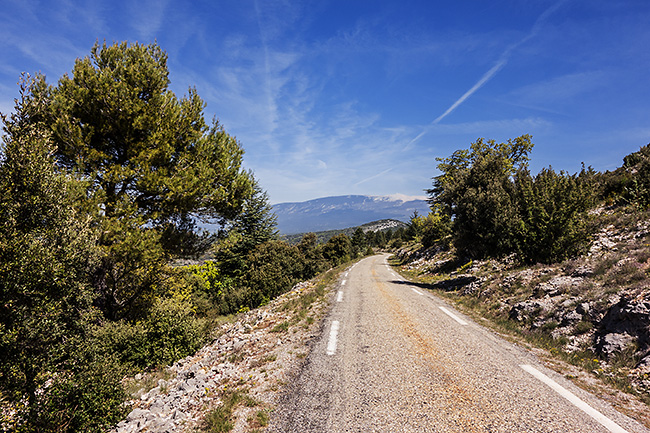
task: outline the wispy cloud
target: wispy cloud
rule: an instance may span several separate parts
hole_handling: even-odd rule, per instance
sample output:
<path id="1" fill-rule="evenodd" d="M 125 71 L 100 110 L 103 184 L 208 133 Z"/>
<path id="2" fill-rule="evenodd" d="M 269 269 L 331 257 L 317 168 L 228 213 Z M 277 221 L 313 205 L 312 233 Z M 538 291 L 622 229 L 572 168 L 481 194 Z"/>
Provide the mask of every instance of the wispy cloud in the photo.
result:
<path id="1" fill-rule="evenodd" d="M 131 24 L 143 40 L 140 42 L 150 42 L 155 39 L 164 22 L 166 10 L 169 4 L 169 0 L 143 0 L 136 2 L 129 2 L 129 15 Z"/>
<path id="2" fill-rule="evenodd" d="M 531 84 L 515 89 L 506 96 L 507 100 L 514 101 L 518 104 L 522 104 L 526 106 L 540 110 L 547 111 L 547 107 L 562 106 L 580 96 L 598 89 L 606 85 L 607 81 L 607 73 L 600 71 L 589 71 L 562 75 Z"/>

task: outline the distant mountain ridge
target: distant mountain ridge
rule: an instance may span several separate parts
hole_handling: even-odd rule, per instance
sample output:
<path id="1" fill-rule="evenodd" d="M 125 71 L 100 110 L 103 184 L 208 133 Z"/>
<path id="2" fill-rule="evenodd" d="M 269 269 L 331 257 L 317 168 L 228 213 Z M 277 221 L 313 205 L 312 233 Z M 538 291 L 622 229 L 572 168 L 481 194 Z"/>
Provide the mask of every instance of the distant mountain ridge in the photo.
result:
<path id="1" fill-rule="evenodd" d="M 360 226 L 350 227 L 342 229 L 335 229 L 323 231 L 312 231 L 317 237 L 318 243 L 325 243 L 332 237 L 341 233 L 346 235 L 351 238 L 353 237 L 355 231 L 360 227 L 365 234 L 370 231 L 375 232 L 391 230 L 394 231 L 400 228 L 406 229 L 409 225 L 407 223 L 393 219 L 386 219 L 367 223 Z M 281 239 L 288 242 L 290 244 L 298 244 L 306 233 L 298 233 L 296 234 L 285 234 L 281 235 Z"/>
<path id="2" fill-rule="evenodd" d="M 333 230 L 359 226 L 369 222 L 387 219 L 394 219 L 406 222 L 416 210 L 420 215 L 429 213 L 429 207 L 424 197 L 411 197 L 397 194 L 390 196 L 349 195 L 319 198 L 303 202 L 281 203 L 273 205 L 273 209 L 277 216 L 278 228 L 282 234 L 291 234 Z"/>

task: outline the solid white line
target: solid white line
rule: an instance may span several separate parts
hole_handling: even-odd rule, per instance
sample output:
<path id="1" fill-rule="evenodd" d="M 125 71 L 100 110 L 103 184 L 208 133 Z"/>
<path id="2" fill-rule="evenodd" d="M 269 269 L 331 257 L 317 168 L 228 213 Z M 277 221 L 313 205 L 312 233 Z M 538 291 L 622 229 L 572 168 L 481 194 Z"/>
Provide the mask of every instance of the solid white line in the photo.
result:
<path id="1" fill-rule="evenodd" d="M 339 327 L 339 321 L 333 321 L 331 327 L 327 348 L 327 355 L 335 355 L 337 348 L 337 339 Z"/>
<path id="2" fill-rule="evenodd" d="M 465 325 L 469 324 L 444 307 L 442 306 L 438 307 L 446 314 L 449 316 L 461 325 Z"/>
<path id="3" fill-rule="evenodd" d="M 411 290 L 418 294 L 419 295 L 424 296 L 424 293 L 423 293 L 412 287 L 411 286 Z"/>
<path id="4" fill-rule="evenodd" d="M 589 415 L 606 428 L 613 433 L 629 433 L 613 421 L 590 406 L 574 394 L 532 366 L 530 365 L 520 365 L 520 367 L 550 387 L 555 391 L 574 405 Z"/>
<path id="5" fill-rule="evenodd" d="M 346 284 L 346 280 L 344 278 L 341 283 L 342 287 L 343 286 Z"/>
<path id="6" fill-rule="evenodd" d="M 342 302 L 343 298 L 343 293 L 342 291 L 338 291 L 337 298 L 336 302 Z"/>

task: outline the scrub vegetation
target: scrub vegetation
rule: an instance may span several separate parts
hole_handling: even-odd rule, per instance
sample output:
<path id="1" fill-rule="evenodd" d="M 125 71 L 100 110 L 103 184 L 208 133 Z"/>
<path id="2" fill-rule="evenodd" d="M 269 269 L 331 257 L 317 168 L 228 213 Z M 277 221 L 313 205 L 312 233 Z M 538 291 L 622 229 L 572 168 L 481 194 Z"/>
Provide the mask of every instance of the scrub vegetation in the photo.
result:
<path id="1" fill-rule="evenodd" d="M 155 370 L 195 352 L 202 346 L 222 317 L 257 307 L 289 290 L 296 282 L 306 280 L 361 253 L 344 234 L 319 245 L 311 234 L 294 246 L 279 240 L 267 195 L 251 173 L 242 169 L 243 146 L 216 121 L 208 122 L 203 116 L 204 103 L 193 88 L 182 98 L 170 91 L 166 54 L 158 45 L 96 44 L 88 57 L 77 60 L 71 73 L 50 85 L 43 76 L 23 76 L 13 115 L 2 116 L 4 134 L 0 166 L 0 340 L 0 430 L 22 432 L 103 431 L 126 416 L 124 378 L 146 370 Z M 200 222 L 216 223 L 220 228 L 215 234 L 199 230 Z"/>
<path id="2" fill-rule="evenodd" d="M 4 130 L 0 168 L 0 431 L 47 432 L 105 431 L 127 414 L 125 378 L 170 364 L 197 351 L 208 339 L 213 328 L 225 317 L 266 304 L 296 284 L 379 248 L 401 248 L 405 242 L 417 243 L 445 255 L 427 271 L 433 274 L 468 270 L 481 261 L 511 257 L 519 264 L 569 263 L 589 249 L 593 236 L 605 220 L 592 216 L 597 205 L 622 206 L 631 215 L 650 206 L 650 151 L 647 146 L 626 158 L 623 167 L 612 173 L 597 173 L 587 168 L 573 175 L 548 168 L 533 177 L 527 167 L 532 138 L 525 136 L 501 144 L 482 140 L 439 161 L 440 173 L 429 192 L 432 211 L 427 216 L 414 214 L 407 228 L 386 231 L 356 230 L 351 234 L 338 234 L 321 243 L 313 233 L 292 244 L 280 240 L 267 195 L 252 173 L 242 169 L 243 147 L 218 121 L 204 119 L 205 104 L 193 88 L 180 98 L 170 90 L 166 54 L 157 44 L 96 44 L 89 56 L 76 61 L 72 71 L 51 85 L 42 75 L 22 77 L 14 112 L 1 118 Z M 607 255 L 593 268 L 599 284 L 614 291 L 617 284 L 636 285 L 647 283 L 648 249 L 639 247 L 629 261 Z M 228 431 L 233 409 L 247 400 L 235 392 L 224 397 L 225 405 L 206 418 L 205 431 Z M 280 335 L 314 321 L 307 307 L 314 299 L 306 298 L 287 305 L 294 317 L 272 329 Z M 500 312 L 500 297 L 478 295 L 479 301 Z M 267 412 L 259 411 L 250 423 L 262 429 L 268 422 Z M 575 326 L 580 334 L 589 334 L 596 325 L 584 319 Z M 514 281 L 507 288 L 526 297 L 526 284 Z M 215 234 L 199 230 L 200 223 L 214 223 L 220 228 Z M 561 323 L 543 326 L 546 330 L 562 328 Z M 592 290 L 587 282 L 575 290 Z"/>
<path id="3" fill-rule="evenodd" d="M 439 159 L 440 176 L 435 177 L 429 193 L 432 210 L 430 215 L 412 218 L 406 233 L 412 233 L 393 260 L 393 264 L 410 277 L 491 322 L 499 330 L 515 334 L 615 386 L 639 397 L 647 404 L 650 400 L 650 335 L 647 325 L 650 315 L 650 144 L 624 158 L 622 166 L 613 172 L 599 173 L 584 167 L 578 174 L 556 173 L 550 166 L 534 176 L 528 170 L 528 155 L 533 146 L 529 136 L 523 136 L 504 143 L 479 140 L 468 149 L 456 151 L 451 157 Z"/>

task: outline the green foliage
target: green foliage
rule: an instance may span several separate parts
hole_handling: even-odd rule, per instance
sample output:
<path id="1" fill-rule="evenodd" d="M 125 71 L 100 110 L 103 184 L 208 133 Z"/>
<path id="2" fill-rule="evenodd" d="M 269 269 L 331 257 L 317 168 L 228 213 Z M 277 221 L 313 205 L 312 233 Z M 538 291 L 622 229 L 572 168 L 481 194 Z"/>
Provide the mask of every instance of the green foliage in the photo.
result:
<path id="1" fill-rule="evenodd" d="M 416 210 L 411 216 L 409 220 L 406 232 L 408 239 L 413 240 L 417 242 L 421 242 L 422 235 L 424 223 L 423 225 L 423 219 Z"/>
<path id="2" fill-rule="evenodd" d="M 514 250 L 514 234 L 519 221 L 514 195 L 514 188 L 512 177 L 517 170 L 527 166 L 528 154 L 533 146 L 530 135 L 524 135 L 506 143 L 497 143 L 493 140 L 478 139 L 469 149 L 456 151 L 450 158 L 439 159 L 438 168 L 442 174 L 434 178 L 434 186 L 429 191 L 431 204 L 439 206 L 440 211 L 450 216 L 454 221 L 454 244 L 461 254 L 476 258 L 505 255 Z"/>
<path id="3" fill-rule="evenodd" d="M 204 332 L 200 321 L 196 319 L 190 303 L 171 298 L 167 298 L 156 301 L 149 315 L 142 321 L 131 323 L 125 320 L 117 321 L 106 321 L 94 327 L 88 345 L 98 358 L 109 359 L 114 356 L 120 363 L 133 371 L 170 364 L 195 352 L 203 342 Z"/>
<path id="4" fill-rule="evenodd" d="M 95 44 L 89 57 L 77 60 L 71 74 L 63 76 L 55 86 L 47 85 L 43 77 L 38 77 L 31 96 L 34 101 L 42 101 L 46 109 L 34 120 L 53 137 L 55 155 L 60 168 L 84 182 L 83 200 L 77 205 L 91 214 L 100 230 L 101 259 L 95 273 L 93 285 L 100 294 L 98 304 L 109 319 L 132 318 L 145 314 L 165 276 L 164 268 L 170 257 L 197 253 L 206 248 L 208 237 L 196 234 L 195 218 L 214 221 L 237 216 L 252 191 L 252 177 L 241 169 L 243 151 L 239 143 L 215 121 L 209 126 L 203 118 L 204 103 L 193 88 L 180 100 L 168 88 L 167 56 L 157 45 L 123 44 L 104 45 Z"/>
<path id="5" fill-rule="evenodd" d="M 373 242 L 372 244 L 380 248 L 384 248 L 386 244 L 387 240 L 386 237 L 386 233 L 383 231 L 377 231 L 375 232 L 374 233 L 374 237 L 369 237 L 369 240 L 372 240 Z"/>
<path id="6" fill-rule="evenodd" d="M 491 140 L 486 142 L 480 139 L 468 149 L 456 151 L 451 157 L 439 160 L 438 168 L 443 173 L 434 179 L 434 187 L 428 191 L 432 205 L 436 207 L 431 217 L 428 241 L 424 239 L 425 220 L 419 216 L 412 220 L 411 226 L 416 226 L 424 244 L 430 245 L 438 239 L 445 239 L 451 224 L 453 243 L 461 255 L 473 258 L 498 257 L 518 252 L 521 259 L 527 262 L 541 262 L 548 263 L 563 260 L 584 251 L 589 243 L 590 228 L 586 212 L 595 205 L 596 174 L 590 169 L 584 169 L 578 174 L 556 173 L 550 168 L 543 170 L 533 178 L 527 169 L 528 155 L 533 146 L 530 136 L 525 135 L 513 140 L 499 144 Z"/>
<path id="7" fill-rule="evenodd" d="M 606 172 L 602 174 L 598 174 L 596 178 L 599 189 L 600 198 L 609 204 L 622 205 L 632 205 L 640 210 L 647 210 L 650 206 L 650 163 L 650 144 L 640 148 L 640 150 L 632 153 L 624 157 L 622 166 L 612 172 Z"/>
<path id="8" fill-rule="evenodd" d="M 172 298 L 158 300 L 152 310 L 143 323 L 144 333 L 144 340 L 148 354 L 146 367 L 170 364 L 193 353 L 200 348 L 203 341 L 203 331 L 201 325 L 195 318 L 189 303 L 180 301 Z"/>
<path id="9" fill-rule="evenodd" d="M 409 222 L 407 233 L 409 237 L 417 242 L 421 242 L 424 247 L 427 248 L 437 245 L 444 248 L 448 247 L 451 241 L 452 223 L 449 215 L 443 212 L 436 206 L 427 216 L 419 216 L 416 211 L 412 216 Z M 401 239 L 397 238 L 397 244 L 401 245 Z"/>
<path id="10" fill-rule="evenodd" d="M 351 240 L 346 234 L 340 234 L 331 238 L 323 247 L 323 256 L 330 262 L 332 266 L 337 266 L 350 260 L 353 253 Z"/>
<path id="11" fill-rule="evenodd" d="M 77 361 L 84 364 L 82 368 L 76 368 L 53 375 L 24 413 L 20 414 L 24 421 L 15 431 L 20 432 L 101 432 L 107 430 L 129 412 L 123 403 L 126 396 L 120 382 L 122 378 L 122 370 L 109 359 L 93 360 L 81 359 Z"/>
<path id="12" fill-rule="evenodd" d="M 265 299 L 272 299 L 288 290 L 296 283 L 306 278 L 304 265 L 305 257 L 298 248 L 281 241 L 271 241 L 258 245 L 248 256 L 249 269 L 245 281 L 250 290 L 250 298 L 247 304 L 253 307 L 259 306 Z"/>
<path id="13" fill-rule="evenodd" d="M 3 217 L 0 227 L 0 392 L 17 411 L 11 426 L 2 425 L 2 429 L 29 432 L 43 432 L 102 431 L 124 416 L 124 395 L 120 384 L 121 370 L 108 360 L 92 357 L 86 349 L 87 316 L 91 310 L 92 292 L 88 278 L 97 260 L 96 235 L 87 218 L 74 209 L 72 198 L 76 193 L 77 184 L 57 173 L 53 155 L 55 148 L 48 133 L 41 128 L 38 120 L 46 108 L 45 102 L 32 93 L 35 83 L 26 76 L 21 82 L 21 97 L 10 119 L 3 118 L 5 135 L 0 170 L 0 213 Z"/>
<path id="14" fill-rule="evenodd" d="M 351 239 L 352 253 L 353 257 L 357 256 L 363 252 L 366 246 L 366 238 L 364 232 L 362 228 L 358 227 L 355 231 Z"/>
<path id="15" fill-rule="evenodd" d="M 642 209 L 648 209 L 650 206 L 650 144 L 643 147 L 637 152 L 631 154 L 625 157 L 622 169 L 629 177 L 629 181 L 623 187 L 624 194 L 623 195 L 625 199 Z"/>
<path id="16" fill-rule="evenodd" d="M 205 417 L 201 431 L 208 433 L 223 433 L 231 431 L 234 426 L 232 422 L 232 415 L 234 410 L 242 401 L 246 401 L 245 395 L 240 391 L 235 391 L 222 396 L 223 404 L 220 406 L 210 411 Z"/>
<path id="17" fill-rule="evenodd" d="M 188 274 L 186 276 L 188 282 L 192 288 L 192 301 L 194 305 L 199 307 L 198 313 L 205 315 L 210 314 L 226 315 L 236 313 L 240 311 L 242 307 L 249 307 L 250 294 L 250 290 L 243 279 L 246 274 L 240 274 L 238 279 L 225 274 L 224 271 L 216 261 L 208 261 L 201 265 L 196 265 L 187 267 Z"/>
<path id="18" fill-rule="evenodd" d="M 303 273 L 306 278 L 310 278 L 328 269 L 330 266 L 329 264 L 323 255 L 322 249 L 318 244 L 318 239 L 316 234 L 312 233 L 306 233 L 297 245 L 298 248 L 304 256 L 304 266 Z"/>
<path id="19" fill-rule="evenodd" d="M 214 248 L 215 257 L 224 273 L 237 277 L 243 275 L 247 269 L 247 256 L 259 245 L 278 238 L 276 217 L 269 202 L 268 195 L 253 179 L 253 194 L 244 201 L 241 212 L 229 222 L 226 236 L 221 238 Z"/>
<path id="20" fill-rule="evenodd" d="M 579 175 L 570 175 L 564 172 L 557 173 L 549 168 L 543 170 L 533 178 L 527 170 L 521 170 L 517 175 L 515 181 L 519 209 L 522 220 L 517 235 L 518 250 L 522 259 L 527 262 L 540 262 L 547 263 L 558 262 L 581 253 L 588 247 L 590 240 L 590 229 L 586 212 L 593 207 L 595 202 L 593 171 L 583 169 Z"/>

